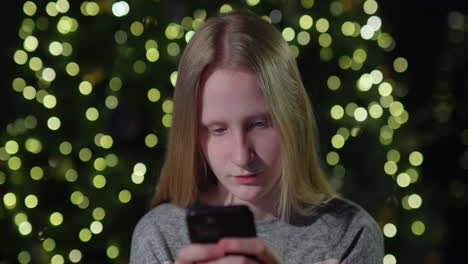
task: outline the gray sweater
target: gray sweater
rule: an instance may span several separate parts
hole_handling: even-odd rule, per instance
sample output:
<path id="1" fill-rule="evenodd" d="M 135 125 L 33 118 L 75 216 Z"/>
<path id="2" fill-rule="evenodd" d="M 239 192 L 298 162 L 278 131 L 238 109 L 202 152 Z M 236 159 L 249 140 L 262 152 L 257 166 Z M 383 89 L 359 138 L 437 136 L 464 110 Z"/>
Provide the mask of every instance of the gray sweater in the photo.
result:
<path id="1" fill-rule="evenodd" d="M 351 201 L 339 198 L 335 198 L 317 210 L 310 216 L 304 216 L 292 215 L 291 222 L 287 224 L 275 219 L 256 221 L 256 228 L 258 237 L 266 241 L 287 264 L 381 264 L 383 259 L 384 245 L 382 233 L 375 221 L 365 210 Z M 136 226 L 133 235 L 130 256 L 130 264 L 137 264 L 162 263 L 166 261 L 175 261 L 179 249 L 190 243 L 185 220 L 186 209 L 178 207 L 169 203 L 164 203 L 152 209 L 142 217 Z"/>

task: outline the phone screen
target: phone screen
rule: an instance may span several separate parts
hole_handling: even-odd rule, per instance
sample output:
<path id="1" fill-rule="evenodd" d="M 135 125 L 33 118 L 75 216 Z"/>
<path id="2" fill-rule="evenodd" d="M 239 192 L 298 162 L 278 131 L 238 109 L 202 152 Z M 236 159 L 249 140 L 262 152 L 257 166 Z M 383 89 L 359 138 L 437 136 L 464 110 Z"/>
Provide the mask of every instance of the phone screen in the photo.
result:
<path id="1" fill-rule="evenodd" d="M 220 239 L 224 237 L 256 237 L 256 232 L 254 219 L 252 213 L 248 207 L 243 205 L 238 206 L 216 207 L 193 207 L 188 209 L 186 218 L 189 232 L 190 239 L 192 243 L 215 243 Z"/>

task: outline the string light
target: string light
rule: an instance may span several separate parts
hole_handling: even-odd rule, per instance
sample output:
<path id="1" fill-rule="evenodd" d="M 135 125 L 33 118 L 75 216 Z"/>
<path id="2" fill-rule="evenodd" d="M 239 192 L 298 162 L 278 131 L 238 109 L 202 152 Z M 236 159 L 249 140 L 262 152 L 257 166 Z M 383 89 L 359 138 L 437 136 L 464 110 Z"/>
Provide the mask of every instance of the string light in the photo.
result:
<path id="1" fill-rule="evenodd" d="M 59 0 L 54 2 L 26 1 L 23 5 L 24 18 L 17 34 L 22 41 L 20 47 L 12 53 L 12 59 L 18 66 L 30 72 L 12 79 L 11 88 L 27 102 L 41 102 L 41 111 L 47 111 L 46 117 L 38 112 L 21 120 L 22 127 L 12 123 L 9 127 L 10 135 L 0 149 L 0 159 L 6 162 L 9 172 L 0 172 L 0 186 L 10 181 L 14 172 L 27 175 L 22 183 L 46 184 L 50 181 L 58 181 L 71 188 L 67 194 L 69 201 L 78 212 L 86 212 L 94 218 L 72 235 L 81 242 L 65 249 L 52 237 L 43 238 L 42 248 L 49 253 L 50 263 L 62 263 L 68 260 L 77 263 L 86 259 L 83 247 L 96 236 L 106 232 L 106 221 L 111 213 L 107 206 L 99 205 L 98 193 L 113 192 L 112 198 L 123 208 L 137 199 L 136 186 L 145 183 L 150 168 L 154 166 L 146 161 L 135 162 L 132 170 L 119 145 L 122 136 L 104 130 L 102 125 L 112 112 L 127 104 L 125 96 L 129 91 L 140 91 L 134 81 L 143 79 L 155 72 L 153 66 L 172 63 L 168 72 L 157 73 L 164 81 L 156 82 L 152 88 L 144 88 L 144 102 L 158 108 L 157 126 L 170 127 L 172 121 L 173 101 L 165 95 L 171 93 L 177 79 L 175 62 L 195 32 L 212 13 L 204 9 L 195 9 L 192 17 L 188 16 L 177 22 L 151 24 L 136 15 L 140 10 L 123 0 L 108 4 L 91 1 L 82 1 L 76 13 L 68 0 Z M 329 105 L 329 118 L 341 127 L 329 139 L 331 149 L 324 157 L 339 185 L 347 171 L 343 161 L 347 159 L 345 152 L 349 140 L 360 136 L 365 125 L 372 124 L 377 143 L 383 148 L 394 148 L 393 137 L 410 116 L 397 95 L 398 85 L 390 79 L 390 72 L 400 74 L 408 71 L 409 61 L 402 57 L 395 58 L 391 65 L 374 65 L 371 54 L 377 51 L 365 43 L 374 42 L 373 46 L 385 52 L 390 51 L 396 45 L 393 37 L 387 32 L 377 12 L 379 6 L 375 0 L 365 0 L 360 6 L 366 19 L 358 21 L 349 17 L 349 7 L 335 0 L 318 16 L 315 6 L 322 3 L 312 0 L 301 0 L 301 9 L 293 25 L 287 25 L 286 17 L 278 6 L 272 7 L 261 14 L 269 22 L 279 26 L 283 37 L 288 43 L 293 55 L 299 59 L 304 50 L 313 45 L 319 45 L 319 56 L 323 63 L 331 65 L 338 71 L 327 76 L 326 83 L 327 91 L 341 98 L 351 98 Z M 80 44 L 73 40 L 77 31 L 86 31 L 84 16 L 99 24 L 107 13 L 123 25 L 111 33 L 115 46 L 118 64 L 128 68 L 116 68 L 114 72 L 105 72 L 100 79 L 86 61 L 76 54 Z M 407 189 L 411 194 L 402 198 L 402 206 L 408 210 L 419 210 L 423 203 L 423 198 L 411 188 L 418 181 L 421 173 L 416 169 L 425 161 L 423 154 L 415 150 L 409 154 L 395 150 L 388 152 L 386 159 L 381 165 L 385 173 L 394 180 L 398 187 Z M 13 215 L 18 215 L 18 235 L 27 236 L 50 227 L 39 225 L 38 221 L 18 212 L 22 210 L 43 210 L 43 192 L 22 193 L 12 189 L 3 196 L 3 205 Z M 74 212 L 57 208 L 52 212 L 47 212 L 50 226 L 55 227 L 71 225 Z M 141 147 L 150 150 L 157 150 L 161 144 L 160 130 L 145 131 Z M 116 189 L 112 168 L 129 168 L 126 172 L 127 184 Z M 110 242 L 103 246 L 109 259 L 119 259 L 122 255 L 121 247 Z M 92 133 L 83 132 L 83 138 L 66 131 L 82 121 L 94 129 Z M 47 143 L 44 138 L 27 132 L 46 128 L 49 134 L 58 136 L 56 145 Z M 420 219 L 411 224 L 411 232 L 416 236 L 425 235 L 425 225 Z M 395 223 L 388 223 L 383 226 L 384 235 L 389 239 L 399 235 Z M 28 263 L 31 259 L 32 247 L 17 253 L 19 263 Z M 363 97 L 358 100 L 343 95 L 348 94 L 350 82 Z M 222 13 L 238 8 L 237 3 L 221 4 L 216 10 Z M 48 163 L 38 164 L 32 157 L 39 154 L 50 155 Z M 269 3 L 258 0 L 245 0 L 246 4 L 256 8 Z M 338 43 L 360 43 L 347 50 L 341 50 Z M 388 253 L 383 260 L 387 264 L 396 263 L 396 257 Z M 65 95 L 57 87 L 65 87 L 64 80 L 71 88 Z M 18 131 L 25 133 L 24 142 L 13 136 Z M 69 101 L 67 96 L 76 97 L 79 103 Z M 69 112 L 79 112 L 79 117 L 65 114 Z M 457 28 L 457 21 L 454 17 L 451 26 Z M 162 33 L 153 33 L 154 25 Z"/>

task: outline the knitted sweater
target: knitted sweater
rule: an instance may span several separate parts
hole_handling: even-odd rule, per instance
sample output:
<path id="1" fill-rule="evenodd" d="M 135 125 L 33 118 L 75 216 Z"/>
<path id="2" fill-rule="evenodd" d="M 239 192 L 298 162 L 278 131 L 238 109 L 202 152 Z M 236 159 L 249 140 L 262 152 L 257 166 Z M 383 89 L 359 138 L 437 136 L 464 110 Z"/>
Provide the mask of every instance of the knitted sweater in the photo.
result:
<path id="1" fill-rule="evenodd" d="M 290 223 L 284 223 L 277 219 L 261 220 L 256 221 L 257 236 L 268 243 L 282 259 L 286 264 L 381 264 L 383 259 L 384 245 L 382 233 L 375 221 L 365 210 L 358 205 L 348 200 L 340 198 L 335 198 L 317 209 L 314 214 L 307 216 L 292 215 Z M 167 261 L 175 261 L 178 250 L 190 243 L 185 218 L 186 210 L 169 203 L 163 203 L 152 209 L 140 219 L 134 230 L 133 235 L 130 256 L 130 264 L 158 264 Z"/>

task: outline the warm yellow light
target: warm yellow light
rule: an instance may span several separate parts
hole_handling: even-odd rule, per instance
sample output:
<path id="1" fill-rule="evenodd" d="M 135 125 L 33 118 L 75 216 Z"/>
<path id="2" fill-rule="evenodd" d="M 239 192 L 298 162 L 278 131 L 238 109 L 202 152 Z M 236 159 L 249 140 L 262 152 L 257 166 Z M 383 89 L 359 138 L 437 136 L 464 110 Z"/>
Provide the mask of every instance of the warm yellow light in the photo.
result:
<path id="1" fill-rule="evenodd" d="M 148 49 L 146 53 L 146 57 L 148 61 L 153 62 L 157 61 L 159 58 L 159 51 L 155 48 L 152 48 Z"/>
<path id="2" fill-rule="evenodd" d="M 373 84 L 373 79 L 371 75 L 366 73 L 362 75 L 361 76 L 357 82 L 357 86 L 360 91 L 369 91 L 371 88 Z"/>
<path id="3" fill-rule="evenodd" d="M 79 191 L 74 191 L 70 196 L 70 200 L 72 203 L 73 204 L 77 205 L 83 202 L 84 198 L 84 195 Z"/>
<path id="4" fill-rule="evenodd" d="M 12 86 L 14 90 L 18 92 L 22 92 L 24 88 L 26 85 L 26 81 L 23 79 L 19 77 L 17 78 L 15 78 L 12 82 Z"/>
<path id="5" fill-rule="evenodd" d="M 117 108 L 117 107 L 119 103 L 118 98 L 116 96 L 110 95 L 108 96 L 107 96 L 105 100 L 105 104 L 107 108 L 112 110 L 113 109 Z"/>
<path id="6" fill-rule="evenodd" d="M 344 116 L 344 109 L 339 105 L 335 105 L 331 108 L 330 113 L 330 114 L 332 118 L 337 120 L 340 119 Z"/>
<path id="7" fill-rule="evenodd" d="M 81 161 L 85 162 L 89 161 L 92 157 L 92 153 L 90 149 L 86 148 L 82 148 L 79 152 L 79 157 Z"/>
<path id="8" fill-rule="evenodd" d="M 5 149 L 7 153 L 12 155 L 17 153 L 19 149 L 19 146 L 17 142 L 13 140 L 12 140 L 5 142 Z"/>
<path id="9" fill-rule="evenodd" d="M 23 11 L 26 15 L 30 16 L 34 16 L 37 10 L 37 7 L 35 3 L 31 1 L 26 1 L 23 5 Z"/>
<path id="10" fill-rule="evenodd" d="M 79 74 L 80 69 L 78 64 L 74 62 L 71 62 L 66 65 L 66 72 L 71 76 L 75 76 Z"/>
<path id="11" fill-rule="evenodd" d="M 71 262 L 75 263 L 79 262 L 82 258 L 82 254 L 80 250 L 76 249 L 72 249 L 74 250 L 71 250 L 69 254 L 69 258 Z"/>
<path id="12" fill-rule="evenodd" d="M 12 170 L 19 170 L 21 168 L 22 164 L 22 162 L 20 158 L 15 156 L 13 156 L 8 159 L 8 167 Z"/>
<path id="13" fill-rule="evenodd" d="M 247 4 L 250 6 L 254 6 L 259 4 L 260 2 L 260 0 L 246 0 Z"/>
<path id="14" fill-rule="evenodd" d="M 395 101 L 390 104 L 389 109 L 390 113 L 394 116 L 399 116 L 403 113 L 404 109 L 404 107 L 402 103 L 397 101 Z"/>
<path id="15" fill-rule="evenodd" d="M 299 20 L 299 24 L 302 29 L 306 30 L 310 29 L 313 25 L 313 18 L 311 16 L 307 15 L 303 15 Z"/>
<path id="16" fill-rule="evenodd" d="M 106 183 L 107 182 L 105 177 L 102 175 L 96 175 L 93 179 L 93 184 L 95 188 L 100 189 L 104 187 L 105 187 Z"/>
<path id="17" fill-rule="evenodd" d="M 173 104 L 172 100 L 165 100 L 162 105 L 162 107 L 163 111 L 167 114 L 171 114 L 173 111 Z"/>
<path id="18" fill-rule="evenodd" d="M 37 154 L 41 152 L 42 150 L 42 143 L 38 140 L 34 138 L 28 138 L 25 143 L 25 146 L 26 150 L 34 154 Z"/>
<path id="19" fill-rule="evenodd" d="M 130 32 L 135 36 L 140 36 L 142 35 L 144 31 L 144 27 L 142 23 L 138 21 L 134 21 L 131 25 L 130 28 Z"/>
<path id="20" fill-rule="evenodd" d="M 422 164 L 424 158 L 422 154 L 416 150 L 409 155 L 409 162 L 414 166 L 418 166 Z"/>
<path id="21" fill-rule="evenodd" d="M 340 160 L 339 154 L 337 152 L 333 151 L 332 151 L 328 153 L 327 154 L 326 158 L 327 164 L 328 164 L 332 166 L 336 165 Z"/>
<path id="22" fill-rule="evenodd" d="M 72 146 L 70 142 L 66 141 L 62 142 L 59 146 L 59 149 L 60 153 L 64 155 L 68 155 L 70 154 L 72 150 Z"/>
<path id="23" fill-rule="evenodd" d="M 327 85 L 330 90 L 335 90 L 339 89 L 341 85 L 341 81 L 339 77 L 334 75 L 331 75 L 327 80 Z"/>
<path id="24" fill-rule="evenodd" d="M 424 234 L 425 230 L 425 225 L 422 221 L 416 220 L 418 221 L 414 221 L 411 226 L 412 233 L 419 236 Z"/>
<path id="25" fill-rule="evenodd" d="M 118 156 L 112 153 L 110 154 L 108 154 L 105 158 L 107 166 L 112 167 L 118 166 L 117 165 L 119 161 Z"/>
<path id="26" fill-rule="evenodd" d="M 420 196 L 417 194 L 413 194 L 408 197 L 408 204 L 411 208 L 416 209 L 420 208 L 423 202 L 421 196 Z"/>
<path id="27" fill-rule="evenodd" d="M 61 225 L 63 222 L 63 215 L 59 212 L 55 212 L 51 214 L 49 218 L 51 224 L 55 226 Z"/>
<path id="28" fill-rule="evenodd" d="M 162 124 L 166 127 L 170 127 L 172 122 L 172 115 L 170 114 L 165 114 L 164 116 L 163 114 L 162 120 Z"/>
<path id="29" fill-rule="evenodd" d="M 51 94 L 47 95 L 43 98 L 43 105 L 47 108 L 51 109 L 55 107 L 57 103 L 56 97 L 53 95 L 49 95 Z"/>
<path id="30" fill-rule="evenodd" d="M 291 27 L 287 27 L 283 29 L 282 34 L 283 38 L 287 41 L 289 42 L 293 40 L 295 37 L 295 33 L 294 29 L 291 28 Z"/>
<path id="31" fill-rule="evenodd" d="M 87 81 L 82 81 L 79 85 L 79 89 L 80 93 L 84 95 L 88 95 L 92 92 L 93 88 L 91 83 Z"/>
<path id="32" fill-rule="evenodd" d="M 357 48 L 353 53 L 353 60 L 361 64 L 365 62 L 367 58 L 367 52 L 364 50 L 360 48 Z"/>
<path id="33" fill-rule="evenodd" d="M 232 6 L 228 4 L 226 4 L 222 5 L 219 9 L 220 13 L 225 13 L 229 12 L 233 10 Z"/>
<path id="34" fill-rule="evenodd" d="M 23 97 L 28 100 L 31 100 L 35 98 L 37 93 L 36 94 L 36 89 L 34 87 L 30 86 L 26 86 L 26 88 L 25 86 L 23 90 L 22 94 L 23 92 Z"/>
<path id="35" fill-rule="evenodd" d="M 377 42 L 378 44 L 381 48 L 386 49 L 390 47 L 393 43 L 393 39 L 390 34 L 386 33 L 381 33 L 378 37 Z"/>
<path id="36" fill-rule="evenodd" d="M 30 69 L 34 71 L 38 71 L 43 67 L 43 63 L 41 59 L 37 57 L 32 57 L 29 61 L 29 65 Z"/>
<path id="37" fill-rule="evenodd" d="M 154 102 L 160 101 L 159 100 L 161 96 L 160 91 L 156 88 L 152 88 L 148 91 L 147 96 L 149 100 L 149 101 Z"/>
<path id="38" fill-rule="evenodd" d="M 130 202 L 130 201 L 132 197 L 131 193 L 129 192 L 131 191 L 126 190 L 122 190 L 121 192 L 120 190 L 118 197 L 120 202 L 122 203 L 126 203 Z"/>
<path id="39" fill-rule="evenodd" d="M 396 226 L 392 223 L 388 223 L 384 225 L 383 232 L 385 236 L 391 238 L 395 236 L 397 232 L 397 230 Z"/>
<path id="40" fill-rule="evenodd" d="M 393 66 L 395 71 L 401 73 L 406 71 L 408 67 L 408 62 L 405 58 L 401 57 L 398 58 L 394 60 Z"/>
<path id="41" fill-rule="evenodd" d="M 30 234 L 32 231 L 32 227 L 31 223 L 27 222 L 25 222 L 21 223 L 18 227 L 18 229 L 21 235 L 25 236 Z"/>
<path id="42" fill-rule="evenodd" d="M 62 44 L 56 41 L 54 41 L 49 44 L 49 51 L 52 55 L 57 56 L 59 55 L 63 52 L 63 48 Z"/>
<path id="43" fill-rule="evenodd" d="M 99 116 L 99 112 L 96 108 L 92 107 L 91 107 L 86 110 L 86 114 L 85 114 L 87 119 L 90 121 L 95 121 L 97 120 Z"/>
<path id="44" fill-rule="evenodd" d="M 329 28 L 329 24 L 328 20 L 324 18 L 319 18 L 321 19 L 318 19 L 316 23 L 316 27 L 318 32 L 322 33 L 326 32 Z"/>
<path id="45" fill-rule="evenodd" d="M 120 252 L 119 253 L 119 248 L 113 245 L 112 245 L 108 247 L 106 251 L 107 256 L 111 259 L 115 259 L 119 256 Z"/>
<path id="46" fill-rule="evenodd" d="M 366 0 L 368 1 L 364 2 L 363 8 L 365 13 L 369 15 L 370 15 L 374 14 L 377 10 L 378 9 L 378 5 L 376 1 L 374 0 Z"/>
<path id="47" fill-rule="evenodd" d="M 30 263 L 31 261 L 31 254 L 27 251 L 21 251 L 18 255 L 18 259 L 19 263 L 23 264 Z"/>
<path id="48" fill-rule="evenodd" d="M 94 168 L 98 171 L 102 171 L 106 169 L 107 165 L 105 159 L 101 157 L 100 157 L 96 159 L 95 158 L 94 164 Z"/>
<path id="49" fill-rule="evenodd" d="M 309 44 L 311 37 L 310 39 L 310 35 L 309 33 L 305 31 L 301 31 L 297 36 L 297 41 L 300 45 L 304 46 L 308 44 Z"/>
<path id="50" fill-rule="evenodd" d="M 7 193 L 3 196 L 3 200 L 4 204 L 7 209 L 12 209 L 16 207 L 17 199 L 15 194 L 10 192 L 8 193 Z"/>
<path id="51" fill-rule="evenodd" d="M 342 25 L 341 29 L 342 33 L 346 36 L 351 36 L 353 35 L 355 30 L 354 25 L 355 24 L 349 21 L 347 21 Z"/>
<path id="52" fill-rule="evenodd" d="M 37 48 L 39 43 L 37 38 L 33 36 L 29 36 L 24 40 L 24 44 L 23 45 L 25 50 L 31 52 L 35 51 Z"/>
<path id="53" fill-rule="evenodd" d="M 384 166 L 384 170 L 386 174 L 391 175 L 395 174 L 398 169 L 398 168 L 397 164 L 393 161 L 387 161 Z"/>
<path id="54" fill-rule="evenodd" d="M 301 2 L 302 6 L 306 9 L 309 9 L 313 7 L 315 0 L 301 0 Z"/>
<path id="55" fill-rule="evenodd" d="M 170 79 L 171 83 L 173 86 L 174 87 L 175 87 L 177 79 L 178 72 L 176 70 L 174 73 L 173 71 L 170 75 Z"/>
<path id="56" fill-rule="evenodd" d="M 110 149 L 112 147 L 113 143 L 113 138 L 109 135 L 103 135 L 100 139 L 100 143 L 101 147 L 105 148 L 106 149 Z"/>
<path id="57" fill-rule="evenodd" d="M 369 114 L 372 118 L 377 119 L 381 117 L 383 113 L 383 109 L 378 103 L 374 102 L 372 102 L 369 106 L 368 108 Z"/>
<path id="58" fill-rule="evenodd" d="M 43 240 L 42 245 L 43 249 L 48 252 L 49 252 L 53 251 L 56 247 L 56 243 L 54 239 L 51 238 L 47 238 Z"/>
<path id="59" fill-rule="evenodd" d="M 79 239 L 83 242 L 87 242 L 91 240 L 92 236 L 92 234 L 90 230 L 86 228 L 83 228 L 79 233 Z"/>
<path id="60" fill-rule="evenodd" d="M 118 77 L 113 77 L 109 82 L 109 87 L 110 87 L 112 91 L 119 91 L 121 88 L 123 84 L 122 80 Z"/>
<path id="61" fill-rule="evenodd" d="M 13 58 L 14 58 L 15 63 L 22 65 L 26 64 L 26 63 L 28 59 L 28 55 L 25 51 L 21 50 L 17 50 L 14 54 Z M 14 90 L 18 91 L 17 89 Z"/>
<path id="62" fill-rule="evenodd" d="M 86 13 L 90 16 L 94 16 L 98 15 L 100 10 L 99 5 L 95 2 L 89 1 L 85 8 L 86 8 Z"/>
<path id="63" fill-rule="evenodd" d="M 396 264 L 397 262 L 397 261 L 394 255 L 390 254 L 386 254 L 383 259 L 383 264 Z"/>
<path id="64" fill-rule="evenodd" d="M 101 222 L 97 221 L 93 221 L 90 226 L 90 229 L 93 234 L 98 234 L 102 232 L 103 228 L 103 226 Z"/>
<path id="65" fill-rule="evenodd" d="M 361 29 L 360 33 L 362 38 L 366 40 L 367 40 L 371 39 L 374 35 L 374 31 L 372 27 L 368 25 L 364 25 Z"/>
<path id="66" fill-rule="evenodd" d="M 367 119 L 368 114 L 365 108 L 361 107 L 358 107 L 354 112 L 354 118 L 359 122 L 361 122 Z"/>
<path id="67" fill-rule="evenodd" d="M 105 218 L 105 214 L 106 214 L 104 209 L 102 207 L 98 207 L 94 209 L 92 214 L 94 219 L 98 221 L 99 221 Z"/>
<path id="68" fill-rule="evenodd" d="M 334 148 L 339 149 L 343 147 L 345 143 L 344 137 L 342 135 L 336 134 L 338 135 L 334 135 L 331 140 L 331 143 Z"/>
<path id="69" fill-rule="evenodd" d="M 151 148 L 155 147 L 158 143 L 158 137 L 154 134 L 148 134 L 145 138 L 145 145 L 150 148 Z"/>
<path id="70" fill-rule="evenodd" d="M 65 177 L 68 182 L 75 182 L 78 178 L 78 172 L 76 170 L 72 169 L 68 169 L 65 174 Z"/>
<path id="71" fill-rule="evenodd" d="M 26 195 L 24 202 L 26 207 L 32 209 L 30 208 L 35 208 L 38 204 L 39 201 L 38 200 L 37 196 L 36 196 L 32 194 L 31 194 L 27 196 Z"/>
<path id="72" fill-rule="evenodd" d="M 30 171 L 30 175 L 33 180 L 40 180 L 44 176 L 44 172 L 42 168 L 38 166 L 33 166 Z"/>
<path id="73" fill-rule="evenodd" d="M 133 183 L 137 184 L 141 184 L 144 180 L 145 176 L 144 178 L 144 175 L 138 175 L 134 173 L 132 173 L 131 178 Z"/>
<path id="74" fill-rule="evenodd" d="M 50 130 L 54 130 L 54 131 L 59 129 L 61 125 L 61 122 L 59 118 L 54 116 L 55 117 L 50 117 L 47 122 L 47 125 Z"/>
<path id="75" fill-rule="evenodd" d="M 321 33 L 323 34 L 320 34 L 318 39 L 319 45 L 324 48 L 325 48 L 329 47 L 332 43 L 332 39 L 330 35 L 331 34 L 325 33 Z"/>
<path id="76" fill-rule="evenodd" d="M 397 184 L 401 187 L 404 188 L 410 185 L 411 181 L 411 179 L 409 175 L 405 173 L 401 173 L 397 176 L 396 180 Z"/>

